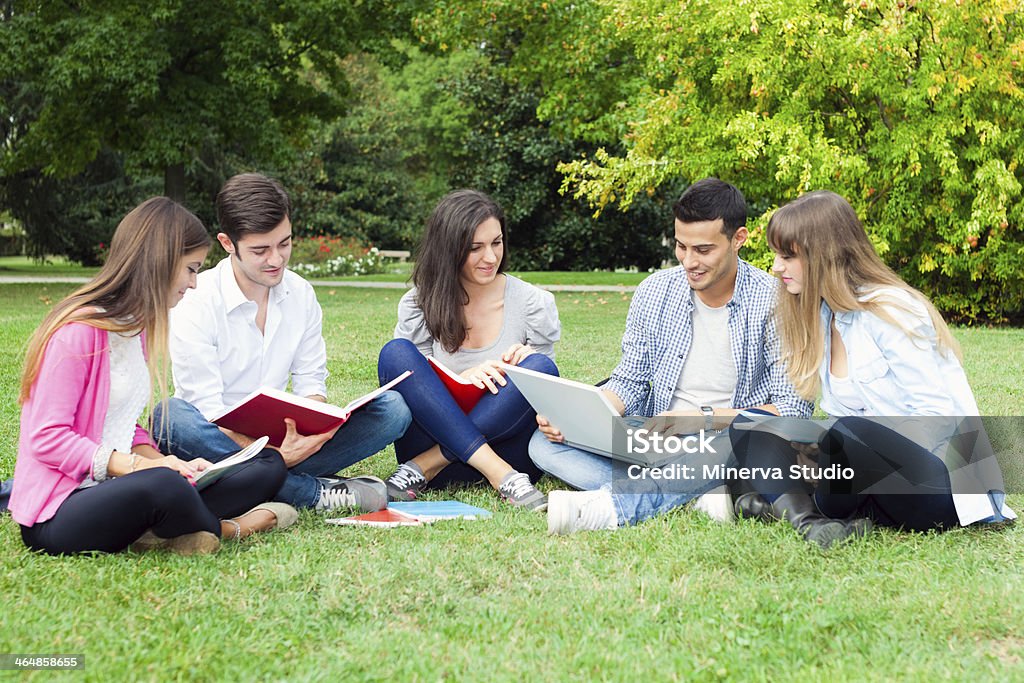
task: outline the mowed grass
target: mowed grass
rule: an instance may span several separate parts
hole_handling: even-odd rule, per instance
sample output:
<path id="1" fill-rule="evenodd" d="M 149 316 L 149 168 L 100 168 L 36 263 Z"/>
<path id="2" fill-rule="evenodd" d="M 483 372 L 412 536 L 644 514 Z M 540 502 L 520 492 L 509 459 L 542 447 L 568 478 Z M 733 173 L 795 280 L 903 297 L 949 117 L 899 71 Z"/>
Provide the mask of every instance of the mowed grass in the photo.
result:
<path id="1" fill-rule="evenodd" d="M 389 530 L 332 527 L 308 512 L 293 529 L 228 545 L 216 556 L 191 559 L 162 554 L 53 558 L 27 552 L 9 515 L 0 519 L 0 653 L 85 654 L 85 680 L 636 680 L 766 680 L 1019 679 L 1024 677 L 1024 582 L 1022 525 L 997 531 L 970 529 L 940 534 L 874 533 L 869 539 L 822 553 L 799 540 L 790 529 L 747 522 L 723 527 L 685 509 L 619 532 L 548 537 L 543 515 L 509 509 L 487 487 L 449 491 L 448 495 L 495 511 L 491 520 Z M 330 360 L 329 397 L 339 404 L 375 386 L 377 349 L 391 336 L 399 291 L 319 288 Z M 564 375 L 591 382 L 606 376 L 616 362 L 628 295 L 556 294 L 564 328 L 558 361 Z M 0 476 L 12 473 L 18 432 L 17 386 L 24 343 L 51 303 L 71 289 L 63 285 L 0 285 L 4 305 L 0 315 Z M 1024 342 L 1024 330 L 958 329 L 969 374 L 985 414 L 1023 415 L 1018 352 Z M 394 463 L 391 449 L 352 469 L 386 477 Z M 1024 510 L 1024 496 L 1016 494 L 1010 504 Z"/>
<path id="2" fill-rule="evenodd" d="M 646 272 L 597 271 L 577 272 L 552 271 L 519 271 L 514 274 L 532 283 L 548 285 L 580 285 L 635 286 L 647 276 Z M 29 276 L 44 279 L 50 276 L 76 276 L 87 277 L 96 273 L 98 268 L 83 267 L 62 257 L 51 257 L 42 262 L 23 256 L 0 257 L 0 276 Z M 413 266 L 411 261 L 400 262 L 389 258 L 385 263 L 386 272 L 367 275 L 332 276 L 316 279 L 328 281 L 409 283 Z"/>

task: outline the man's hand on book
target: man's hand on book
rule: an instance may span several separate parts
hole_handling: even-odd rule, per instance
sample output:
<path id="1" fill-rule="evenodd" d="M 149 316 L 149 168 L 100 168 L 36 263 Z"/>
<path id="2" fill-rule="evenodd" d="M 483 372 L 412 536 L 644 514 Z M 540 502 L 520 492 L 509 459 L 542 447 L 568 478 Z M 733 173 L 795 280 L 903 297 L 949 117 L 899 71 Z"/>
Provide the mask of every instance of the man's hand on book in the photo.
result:
<path id="1" fill-rule="evenodd" d="M 493 394 L 498 394 L 498 386 L 505 386 L 507 382 L 499 366 L 499 361 L 489 360 L 478 366 L 468 369 L 461 373 L 462 377 L 472 382 L 475 387 L 488 390 Z"/>
<path id="2" fill-rule="evenodd" d="M 546 417 L 538 414 L 536 417 L 536 421 L 540 432 L 550 441 L 556 443 L 560 443 L 564 442 L 564 437 L 558 429 L 550 423 Z"/>
<path id="3" fill-rule="evenodd" d="M 277 448 L 288 468 L 294 467 L 319 451 L 322 446 L 335 435 L 341 425 L 324 433 L 305 436 L 297 433 L 295 422 L 292 418 L 285 418 L 286 433 L 281 445 Z"/>

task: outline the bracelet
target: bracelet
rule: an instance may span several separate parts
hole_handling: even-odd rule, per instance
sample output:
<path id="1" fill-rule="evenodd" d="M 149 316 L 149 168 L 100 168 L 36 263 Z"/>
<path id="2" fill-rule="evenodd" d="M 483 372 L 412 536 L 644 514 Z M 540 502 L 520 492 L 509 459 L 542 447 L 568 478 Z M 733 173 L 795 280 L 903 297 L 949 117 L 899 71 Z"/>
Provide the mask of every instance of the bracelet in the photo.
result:
<path id="1" fill-rule="evenodd" d="M 222 521 L 229 523 L 234 526 L 235 530 L 233 534 L 229 539 L 235 540 L 239 539 L 241 535 L 241 529 L 240 525 L 236 520 L 232 519 L 226 519 Z"/>
<path id="2" fill-rule="evenodd" d="M 129 456 L 130 461 L 129 466 L 129 473 L 134 473 L 141 457 L 138 453 L 130 453 Z"/>

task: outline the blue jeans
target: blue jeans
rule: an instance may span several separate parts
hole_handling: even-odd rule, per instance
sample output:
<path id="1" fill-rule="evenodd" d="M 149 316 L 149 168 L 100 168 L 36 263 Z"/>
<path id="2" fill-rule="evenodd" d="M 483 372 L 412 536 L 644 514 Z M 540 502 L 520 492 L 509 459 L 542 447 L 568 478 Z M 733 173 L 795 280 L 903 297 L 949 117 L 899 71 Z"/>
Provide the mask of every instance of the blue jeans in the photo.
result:
<path id="1" fill-rule="evenodd" d="M 479 448 L 486 443 L 515 470 L 527 473 L 534 482 L 542 474 L 530 461 L 528 450 L 530 436 L 535 427 L 535 412 L 511 380 L 494 395 L 487 391 L 469 414 L 465 414 L 457 405 L 427 360 L 411 342 L 405 339 L 393 339 L 381 349 L 378 366 L 379 380 L 383 384 L 407 370 L 412 370 L 413 374 L 394 388 L 402 394 L 412 414 L 413 424 L 395 444 L 398 463 L 406 462 L 438 444 L 444 457 L 451 463 L 429 483 L 438 488 L 457 482 L 477 482 L 482 480 L 480 473 L 466 463 Z M 552 360 L 540 353 L 534 353 L 520 363 L 521 367 L 557 376 L 557 368 Z"/>
<path id="2" fill-rule="evenodd" d="M 634 479 L 629 476 L 628 464 L 564 444 L 551 442 L 538 430 L 533 433 L 529 446 L 530 457 L 540 469 L 579 490 L 591 490 L 604 489 L 609 491 L 615 504 L 619 526 L 633 525 L 686 504 L 695 498 L 726 482 L 697 476 L 692 480 L 674 480 Z M 686 456 L 679 462 L 696 468 L 696 472 L 701 473 L 703 465 L 734 464 L 727 429 L 715 440 L 716 454 L 695 454 Z"/>
<path id="3" fill-rule="evenodd" d="M 300 508 L 314 507 L 319 500 L 321 486 L 316 478 L 320 476 L 330 476 L 347 467 L 377 453 L 403 434 L 411 422 L 411 416 L 401 396 L 393 391 L 388 391 L 354 413 L 332 438 L 323 445 L 320 450 L 290 469 L 275 499 Z M 154 407 L 152 420 L 153 434 L 161 451 L 174 454 L 184 459 L 204 458 L 216 462 L 239 450 L 239 446 L 214 424 L 210 422 L 192 405 L 180 399 L 172 398 Z M 169 435 L 161 432 L 165 413 Z"/>

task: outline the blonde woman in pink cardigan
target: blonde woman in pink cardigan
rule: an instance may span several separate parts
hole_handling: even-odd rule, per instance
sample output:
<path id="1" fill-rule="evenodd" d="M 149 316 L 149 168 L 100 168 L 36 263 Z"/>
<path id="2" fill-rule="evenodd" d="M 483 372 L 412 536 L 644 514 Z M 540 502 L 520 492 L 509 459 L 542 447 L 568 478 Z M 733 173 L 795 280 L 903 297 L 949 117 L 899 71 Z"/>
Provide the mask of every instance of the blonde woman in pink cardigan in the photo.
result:
<path id="1" fill-rule="evenodd" d="M 184 461 L 158 451 L 149 435 L 136 421 L 151 399 L 153 382 L 160 396 L 166 396 L 167 313 L 194 284 L 211 242 L 200 220 L 173 200 L 156 196 L 127 214 L 116 229 L 106 263 L 94 279 L 56 305 L 29 341 L 21 389 L 21 430 L 10 509 L 28 548 L 54 554 L 94 551 L 111 552 L 163 548 L 184 554 L 214 552 L 223 538 L 238 538 L 254 532 L 294 523 L 296 512 L 285 504 L 258 504 L 273 497 L 286 475 L 285 465 L 278 454 L 268 450 L 198 493 L 192 479 L 210 464 L 203 460 Z"/>

